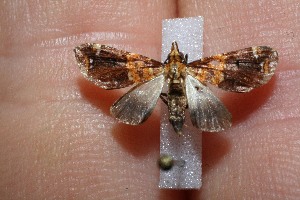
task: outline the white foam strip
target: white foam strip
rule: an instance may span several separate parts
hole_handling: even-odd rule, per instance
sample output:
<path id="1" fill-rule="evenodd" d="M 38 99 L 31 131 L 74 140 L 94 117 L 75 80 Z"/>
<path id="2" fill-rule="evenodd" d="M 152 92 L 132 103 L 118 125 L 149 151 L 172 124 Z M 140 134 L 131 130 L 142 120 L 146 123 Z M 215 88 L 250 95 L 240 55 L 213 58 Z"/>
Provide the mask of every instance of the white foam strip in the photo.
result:
<path id="1" fill-rule="evenodd" d="M 202 163 L 202 142 L 201 131 L 192 126 L 190 118 L 187 111 L 186 121 L 183 130 L 182 136 L 178 136 L 174 131 L 168 120 L 168 111 L 167 106 L 163 105 L 162 106 L 161 126 L 160 129 L 161 133 L 160 138 L 160 155 L 169 155 L 176 161 L 173 167 L 169 171 L 160 170 L 160 179 L 159 186 L 160 188 L 175 189 L 198 189 L 201 187 Z M 180 51 L 188 55 L 188 62 L 202 58 L 203 34 L 203 17 L 194 17 L 192 18 L 182 18 L 163 20 L 162 57 L 162 62 L 164 62 L 167 56 L 170 51 L 172 42 L 177 41 Z M 183 165 L 177 163 L 185 163 Z"/>

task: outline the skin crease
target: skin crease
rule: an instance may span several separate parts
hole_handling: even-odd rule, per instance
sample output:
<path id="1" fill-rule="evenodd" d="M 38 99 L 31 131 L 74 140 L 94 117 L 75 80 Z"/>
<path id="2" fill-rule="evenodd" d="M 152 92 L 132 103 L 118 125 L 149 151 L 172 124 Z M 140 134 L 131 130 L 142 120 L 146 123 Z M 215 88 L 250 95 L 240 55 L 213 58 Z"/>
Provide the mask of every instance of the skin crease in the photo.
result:
<path id="1" fill-rule="evenodd" d="M 0 87 L 1 112 L 0 119 L 0 193 L 1 199 L 178 199 L 295 199 L 300 196 L 300 127 L 299 123 L 300 85 L 300 4 L 298 0 L 230 1 L 150 1 L 146 4 L 141 1 L 27 1 L 0 1 Z M 159 190 L 157 186 L 159 177 L 156 161 L 159 155 L 159 105 L 145 124 L 134 127 L 117 123 L 109 114 L 109 106 L 127 90 L 107 91 L 100 89 L 83 79 L 77 67 L 72 49 L 81 43 L 92 42 L 107 44 L 159 60 L 161 46 L 161 19 L 166 18 L 196 16 L 203 15 L 205 20 L 204 35 L 204 56 L 257 45 L 268 45 L 278 50 L 279 56 L 279 65 L 274 78 L 266 85 L 247 94 L 235 94 L 214 90 L 226 105 L 233 116 L 233 128 L 218 134 L 203 133 L 203 187 L 199 190 L 185 191 Z"/>

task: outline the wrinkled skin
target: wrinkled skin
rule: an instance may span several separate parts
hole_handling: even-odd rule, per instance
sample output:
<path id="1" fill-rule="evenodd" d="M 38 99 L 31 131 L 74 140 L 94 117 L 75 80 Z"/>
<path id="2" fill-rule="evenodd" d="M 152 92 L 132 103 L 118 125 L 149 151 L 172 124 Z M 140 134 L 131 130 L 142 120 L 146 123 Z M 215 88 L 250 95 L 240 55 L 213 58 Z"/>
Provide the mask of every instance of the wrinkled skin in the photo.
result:
<path id="1" fill-rule="evenodd" d="M 300 69 L 300 5 L 298 0 L 233 1 L 205 0 L 197 2 L 191 1 L 151 1 L 147 4 L 140 1 L 34 1 L 0 1 L 0 72 L 1 76 L 0 165 L 0 199 L 165 199 L 295 199 L 300 196 L 300 144 Z M 215 91 L 233 115 L 233 128 L 218 134 L 203 133 L 203 188 L 198 191 L 159 190 L 157 186 L 159 177 L 156 161 L 159 155 L 159 105 L 147 122 L 137 127 L 119 124 L 109 115 L 109 106 L 126 91 L 106 91 L 83 79 L 77 67 L 72 49 L 81 43 L 94 42 L 112 45 L 118 48 L 138 53 L 160 60 L 161 38 L 161 18 L 167 18 L 203 15 L 205 19 L 204 44 L 204 55 L 206 56 L 257 45 L 268 45 L 278 50 L 279 56 L 279 65 L 275 77 L 266 85 L 247 94 L 235 94 Z"/>

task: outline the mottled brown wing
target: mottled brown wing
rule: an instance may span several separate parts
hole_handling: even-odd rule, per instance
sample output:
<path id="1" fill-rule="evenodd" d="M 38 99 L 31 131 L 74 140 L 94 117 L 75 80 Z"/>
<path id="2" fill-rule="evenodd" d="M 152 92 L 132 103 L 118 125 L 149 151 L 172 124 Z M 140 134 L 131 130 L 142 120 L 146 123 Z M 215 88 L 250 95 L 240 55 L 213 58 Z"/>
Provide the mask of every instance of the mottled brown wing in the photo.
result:
<path id="1" fill-rule="evenodd" d="M 257 46 L 239 50 L 204 58 L 200 60 L 194 61 L 188 64 L 187 72 L 201 82 L 205 84 L 208 83 L 215 85 L 222 89 L 229 91 L 238 92 L 248 92 L 254 88 L 258 87 L 266 83 L 270 80 L 273 75 L 277 65 L 278 61 L 278 53 L 273 49 L 269 47 L 265 46 Z"/>
<path id="2" fill-rule="evenodd" d="M 163 64 L 159 62 L 149 58 L 141 55 L 120 50 L 104 45 L 97 44 L 93 43 L 87 43 L 79 46 L 74 49 L 76 59 L 77 59 L 80 69 L 85 78 L 91 81 L 100 87 L 106 89 L 114 89 L 126 87 L 136 83 L 141 83 L 152 79 L 163 73 Z"/>

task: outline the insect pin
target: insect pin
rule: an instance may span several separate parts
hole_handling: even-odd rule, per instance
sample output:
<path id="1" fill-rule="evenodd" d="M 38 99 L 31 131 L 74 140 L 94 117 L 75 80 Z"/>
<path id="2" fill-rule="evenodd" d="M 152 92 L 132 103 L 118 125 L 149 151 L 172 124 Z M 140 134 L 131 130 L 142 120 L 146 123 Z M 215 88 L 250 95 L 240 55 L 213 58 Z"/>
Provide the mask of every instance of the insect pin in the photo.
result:
<path id="1" fill-rule="evenodd" d="M 188 108 L 191 120 L 193 125 L 203 131 L 214 132 L 218 132 L 231 127 L 231 115 L 223 104 L 210 90 L 206 85 L 212 85 L 227 91 L 234 92 L 248 92 L 255 88 L 267 83 L 273 75 L 278 62 L 278 53 L 273 49 L 266 46 L 256 46 L 208 57 L 188 63 L 187 56 L 180 52 L 177 43 L 173 41 L 170 53 L 164 63 L 149 58 L 145 56 L 117 49 L 109 46 L 92 43 L 82 44 L 74 49 L 75 55 L 79 65 L 80 70 L 84 77 L 98 86 L 105 89 L 118 89 L 133 85 L 135 86 L 131 89 L 111 106 L 110 111 L 113 116 L 118 120 L 126 124 L 137 125 L 145 121 L 151 114 L 159 98 L 159 96 L 168 107 L 169 115 L 169 120 L 173 127 L 176 133 L 181 134 L 185 119 L 185 112 Z M 162 89 L 165 82 L 168 84 L 168 93 L 162 93 Z"/>

